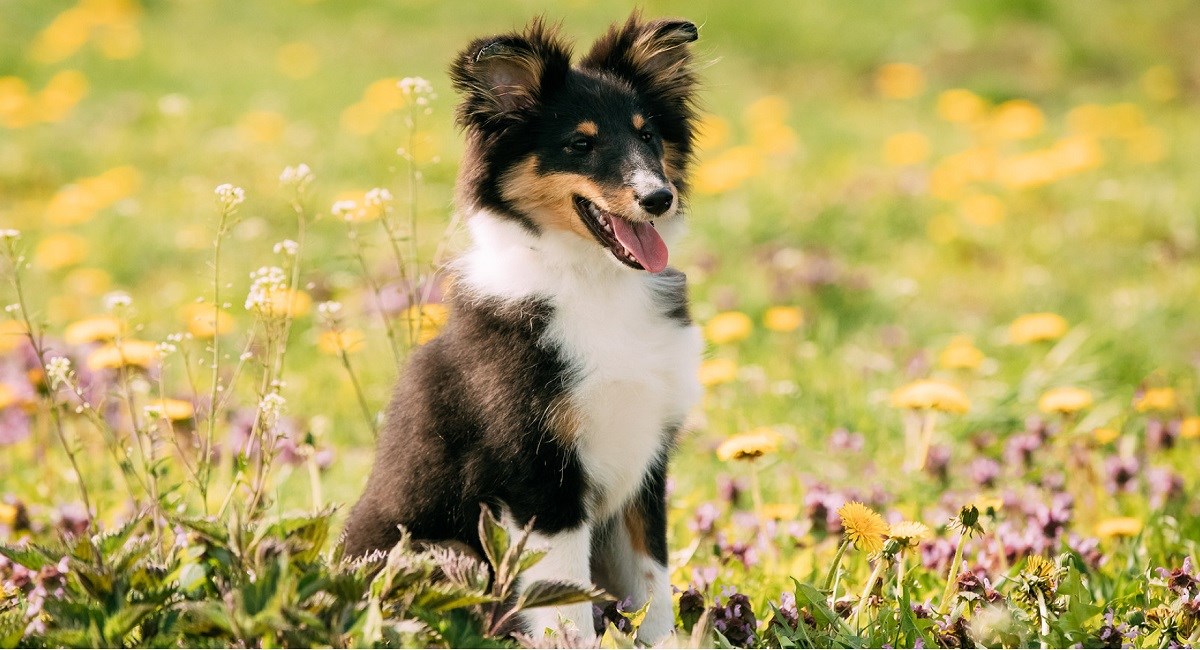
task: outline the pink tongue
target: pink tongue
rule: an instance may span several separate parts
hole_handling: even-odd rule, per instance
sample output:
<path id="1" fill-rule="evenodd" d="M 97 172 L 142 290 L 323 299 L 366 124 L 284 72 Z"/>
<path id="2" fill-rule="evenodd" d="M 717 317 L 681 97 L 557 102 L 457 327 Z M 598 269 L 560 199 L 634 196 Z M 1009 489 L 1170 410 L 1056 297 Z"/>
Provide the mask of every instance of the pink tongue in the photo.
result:
<path id="1" fill-rule="evenodd" d="M 652 273 L 659 273 L 667 266 L 668 256 L 668 251 L 665 243 L 652 224 L 644 222 L 634 222 L 612 215 L 610 221 L 614 232 L 618 240 L 637 260 L 646 270 Z"/>

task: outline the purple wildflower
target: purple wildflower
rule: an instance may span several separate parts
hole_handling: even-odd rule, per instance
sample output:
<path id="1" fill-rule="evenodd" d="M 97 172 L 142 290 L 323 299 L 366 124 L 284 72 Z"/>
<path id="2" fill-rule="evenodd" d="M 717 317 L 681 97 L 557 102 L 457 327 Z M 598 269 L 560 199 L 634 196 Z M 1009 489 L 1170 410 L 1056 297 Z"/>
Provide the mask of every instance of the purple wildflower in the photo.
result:
<path id="1" fill-rule="evenodd" d="M 1135 457 L 1111 456 L 1104 462 L 1107 490 L 1112 494 L 1123 492 L 1132 492 L 1136 490 L 1140 464 Z"/>
<path id="2" fill-rule="evenodd" d="M 711 611 L 715 630 L 719 632 L 734 646 L 746 648 L 751 647 L 756 641 L 757 621 L 749 599 L 746 595 L 734 592 L 731 588 L 727 588 L 725 598 L 718 598 Z"/>
<path id="3" fill-rule="evenodd" d="M 844 428 L 840 427 L 830 433 L 828 444 L 830 449 L 834 451 L 856 453 L 862 451 L 864 444 L 864 438 L 861 433 L 851 432 Z"/>
<path id="4" fill-rule="evenodd" d="M 993 488 L 1000 473 L 1001 466 L 996 460 L 985 457 L 980 457 L 973 460 L 970 464 L 968 470 L 971 479 L 976 485 L 986 488 Z"/>

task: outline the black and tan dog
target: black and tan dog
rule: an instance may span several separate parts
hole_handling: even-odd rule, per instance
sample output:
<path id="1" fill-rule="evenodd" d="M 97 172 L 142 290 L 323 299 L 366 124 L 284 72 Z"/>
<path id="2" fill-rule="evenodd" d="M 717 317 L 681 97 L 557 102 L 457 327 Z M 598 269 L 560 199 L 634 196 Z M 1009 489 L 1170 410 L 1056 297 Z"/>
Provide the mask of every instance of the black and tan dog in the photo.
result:
<path id="1" fill-rule="evenodd" d="M 696 377 L 702 341 L 687 312 L 685 276 L 668 266 L 668 242 L 682 230 L 681 200 L 692 147 L 694 77 L 688 45 L 697 39 L 697 27 L 683 20 L 644 21 L 635 15 L 600 38 L 577 64 L 556 32 L 536 20 L 522 32 L 477 40 L 458 56 L 450 72 L 462 98 L 457 118 L 467 137 L 466 158 L 459 175 L 458 208 L 467 214 L 474 245 L 454 264 L 449 323 L 439 337 L 415 351 L 395 391 L 367 487 L 347 522 L 347 551 L 355 555 L 393 546 L 403 525 L 417 539 L 454 540 L 478 549 L 477 522 L 482 503 L 515 529 L 534 519 L 532 545 L 549 551 L 527 576 L 591 582 L 649 609 L 639 634 L 641 641 L 655 643 L 671 631 L 674 619 L 667 565 L 665 485 L 668 457 L 682 422 L 701 394 Z M 573 628 L 581 641 L 593 638 L 590 604 L 535 610 L 524 621 L 530 633 Z"/>

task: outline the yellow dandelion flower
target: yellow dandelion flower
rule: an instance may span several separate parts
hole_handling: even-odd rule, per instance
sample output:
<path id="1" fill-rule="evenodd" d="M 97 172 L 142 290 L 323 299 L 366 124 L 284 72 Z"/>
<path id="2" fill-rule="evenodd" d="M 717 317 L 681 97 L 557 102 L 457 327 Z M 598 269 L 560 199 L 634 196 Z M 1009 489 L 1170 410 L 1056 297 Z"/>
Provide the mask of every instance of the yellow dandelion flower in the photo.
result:
<path id="1" fill-rule="evenodd" d="M 770 504 L 764 504 L 760 509 L 758 513 L 763 519 L 782 521 L 788 521 L 796 519 L 800 512 L 800 505 L 793 503 L 772 503 Z"/>
<path id="2" fill-rule="evenodd" d="M 413 323 L 416 330 L 416 345 L 422 345 L 434 339 L 441 331 L 448 319 L 449 315 L 448 308 L 442 303 L 431 303 L 422 305 L 409 307 L 403 317 L 407 321 Z"/>
<path id="3" fill-rule="evenodd" d="M 768 308 L 763 316 L 764 327 L 769 330 L 777 332 L 790 332 L 799 328 L 804 323 L 804 315 L 802 310 L 797 307 L 786 307 L 781 306 Z"/>
<path id="4" fill-rule="evenodd" d="M 700 194 L 719 194 L 736 189 L 759 172 L 763 164 L 762 154 L 757 148 L 746 146 L 738 146 L 726 150 L 704 161 L 698 166 L 694 175 L 694 187 Z"/>
<path id="5" fill-rule="evenodd" d="M 917 165 L 928 159 L 930 152 L 930 144 L 928 138 L 922 133 L 915 131 L 907 131 L 891 135 L 885 140 L 883 148 L 883 159 L 888 165 L 899 167 Z"/>
<path id="6" fill-rule="evenodd" d="M 299 318 L 309 313 L 312 305 L 312 299 L 306 292 L 287 288 L 282 288 L 277 290 L 269 291 L 266 300 L 257 311 L 265 318 L 283 318 L 289 314 L 289 308 L 291 318 Z"/>
<path id="7" fill-rule="evenodd" d="M 68 233 L 58 233 L 46 237 L 37 244 L 33 254 L 33 263 L 40 268 L 47 270 L 56 270 L 79 264 L 86 256 L 89 248 L 87 240 L 80 236 Z"/>
<path id="8" fill-rule="evenodd" d="M 964 219 L 971 223 L 984 227 L 997 225 L 1005 219 L 1006 209 L 1003 201 L 994 195 L 986 194 L 970 194 L 962 199 L 959 204 L 959 210 Z"/>
<path id="9" fill-rule="evenodd" d="M 839 508 L 838 513 L 842 525 L 845 538 L 852 543 L 857 549 L 866 551 L 870 553 L 877 553 L 882 550 L 885 537 L 889 531 L 889 526 L 883 518 L 873 510 L 860 502 L 852 501 Z"/>
<path id="10" fill-rule="evenodd" d="M 1056 340 L 1062 337 L 1068 331 L 1069 325 L 1063 317 L 1055 313 L 1043 312 L 1026 314 L 1019 317 L 1012 322 L 1009 328 L 1010 339 L 1015 343 L 1022 344 Z"/>
<path id="11" fill-rule="evenodd" d="M 705 324 L 704 329 L 705 337 L 714 344 L 719 345 L 737 342 L 746 339 L 752 332 L 753 324 L 749 316 L 741 312 L 735 311 L 726 311 L 716 315 Z"/>
<path id="12" fill-rule="evenodd" d="M 22 321 L 14 320 L 8 320 L 4 321 L 0 321 L 0 353 L 6 353 L 16 349 L 26 337 L 26 329 L 25 325 Z"/>
<path id="13" fill-rule="evenodd" d="M 769 427 L 761 427 L 750 431 L 735 435 L 727 439 L 720 444 L 716 452 L 719 459 L 723 461 L 738 460 L 752 460 L 768 454 L 774 453 L 779 449 L 780 438 L 779 434 Z"/>
<path id="14" fill-rule="evenodd" d="M 1200 416 L 1191 416 L 1185 418 L 1181 421 L 1179 433 L 1180 438 L 1185 439 L 1200 439 Z"/>
<path id="15" fill-rule="evenodd" d="M 1120 437 L 1120 431 L 1114 428 L 1108 427 L 1100 427 L 1092 430 L 1092 437 L 1095 442 L 1100 445 L 1106 445 L 1112 443 Z"/>
<path id="16" fill-rule="evenodd" d="M 942 381 L 934 380 L 921 380 L 905 385 L 891 393 L 891 403 L 893 407 L 908 409 L 927 409 L 952 413 L 964 413 L 970 410 L 970 402 L 966 395 L 956 386 Z"/>
<path id="17" fill-rule="evenodd" d="M 1093 397 L 1091 392 L 1085 389 L 1071 386 L 1064 386 L 1051 389 L 1045 392 L 1039 400 L 1038 407 L 1043 413 L 1052 414 L 1070 415 L 1092 406 L 1093 402 Z"/>
<path id="18" fill-rule="evenodd" d="M 1014 140 L 1025 139 L 1036 135 L 1042 131 L 1045 123 L 1045 118 L 1040 108 L 1032 102 L 1022 99 L 1017 99 L 1001 103 L 996 109 L 992 117 L 991 130 L 996 137 L 1003 139 Z"/>
<path id="19" fill-rule="evenodd" d="M 94 342 L 109 341 L 118 337 L 122 331 L 122 323 L 117 319 L 110 316 L 95 316 L 72 323 L 64 330 L 64 339 L 68 344 L 77 345 Z"/>
<path id="20" fill-rule="evenodd" d="M 1159 388 L 1150 388 L 1145 390 L 1142 395 L 1135 400 L 1134 407 L 1137 411 L 1142 413 L 1149 412 L 1167 412 L 1175 410 L 1177 406 L 1177 395 L 1175 389 L 1168 387 L 1161 387 Z"/>
<path id="21" fill-rule="evenodd" d="M 157 411 L 165 418 L 173 422 L 178 422 L 187 421 L 193 419 L 195 412 L 194 406 L 190 401 L 168 398 L 164 398 L 151 403 L 148 407 Z"/>
<path id="22" fill-rule="evenodd" d="M 156 344 L 152 342 L 137 340 L 126 340 L 121 342 L 120 346 L 114 343 L 110 343 L 89 353 L 86 363 L 91 370 L 109 369 L 116 369 L 126 366 L 145 368 L 151 368 L 157 361 L 159 356 Z"/>
<path id="23" fill-rule="evenodd" d="M 15 524 L 20 516 L 21 510 L 18 506 L 7 503 L 0 502 L 0 525 L 11 527 Z M 5 593 L 6 598 L 9 595 Z"/>
<path id="24" fill-rule="evenodd" d="M 974 122 L 983 116 L 987 108 L 987 102 L 970 90 L 962 89 L 950 89 L 939 94 L 936 105 L 936 111 L 939 118 L 945 121 L 955 123 L 967 123 Z"/>
<path id="25" fill-rule="evenodd" d="M 922 92 L 925 87 L 925 78 L 921 69 L 914 65 L 907 63 L 889 63 L 880 67 L 876 73 L 875 82 L 876 90 L 881 96 L 891 99 L 906 99 L 914 97 Z"/>
<path id="26" fill-rule="evenodd" d="M 285 117 L 277 112 L 260 110 L 246 112 L 239 120 L 237 126 L 239 132 L 246 141 L 254 143 L 271 143 L 278 142 L 282 137 L 287 125 Z"/>
<path id="27" fill-rule="evenodd" d="M 379 114 L 385 114 L 403 108 L 406 104 L 407 100 L 404 92 L 399 85 L 400 79 L 395 77 L 386 77 L 373 82 L 364 90 L 362 102 Z"/>
<path id="28" fill-rule="evenodd" d="M 913 521 L 903 521 L 890 526 L 888 534 L 889 538 L 898 540 L 905 546 L 915 547 L 921 542 L 932 538 L 932 532 L 925 524 Z"/>
<path id="29" fill-rule="evenodd" d="M 959 335 L 952 338 L 940 353 L 938 359 L 939 365 L 943 368 L 953 370 L 973 370 L 979 368 L 986 356 L 974 345 L 972 340 L 969 336 Z"/>
<path id="30" fill-rule="evenodd" d="M 738 370 L 736 362 L 730 359 L 722 358 L 704 360 L 701 364 L 699 370 L 699 378 L 702 385 L 708 387 L 714 386 L 731 382 L 737 378 Z"/>
<path id="31" fill-rule="evenodd" d="M 189 332 L 197 339 L 211 339 L 216 335 L 228 333 L 234 326 L 234 317 L 225 310 L 215 310 L 211 304 L 199 303 L 194 303 L 184 307 L 181 314 Z"/>
<path id="32" fill-rule="evenodd" d="M 1096 535 L 1101 538 L 1120 537 L 1135 537 L 1140 533 L 1143 527 L 1143 523 L 1140 519 L 1133 517 L 1112 517 L 1100 521 L 1096 526 Z"/>
<path id="33" fill-rule="evenodd" d="M 340 330 L 329 330 L 322 332 L 318 338 L 317 347 L 323 353 L 336 356 L 342 353 L 354 353 L 362 349 L 365 345 L 365 334 L 360 330 L 351 328 Z"/>

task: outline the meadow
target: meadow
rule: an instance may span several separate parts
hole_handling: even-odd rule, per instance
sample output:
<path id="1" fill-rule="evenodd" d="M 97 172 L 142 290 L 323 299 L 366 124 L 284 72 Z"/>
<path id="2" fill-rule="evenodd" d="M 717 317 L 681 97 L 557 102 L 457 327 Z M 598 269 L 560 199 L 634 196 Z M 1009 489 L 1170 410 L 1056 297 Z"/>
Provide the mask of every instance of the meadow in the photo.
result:
<path id="1" fill-rule="evenodd" d="M 690 279 L 693 313 L 709 342 L 700 378 L 707 390 L 672 463 L 670 545 L 681 645 L 732 647 L 1190 647 L 1199 643 L 1200 474 L 1200 110 L 1200 6 L 1187 2 L 792 3 L 644 2 L 647 15 L 680 15 L 699 23 L 703 115 L 686 242 L 671 257 Z M 542 12 L 584 45 L 631 9 L 583 0 L 555 3 L 83 0 L 0 3 L 0 410 L 0 646 L 513 646 L 529 640 L 504 635 L 506 589 L 537 553 L 482 520 L 495 576 L 474 560 L 408 546 L 352 564 L 336 548 L 342 519 L 364 483 L 382 407 L 410 349 L 434 337 L 446 318 L 437 268 L 466 242 L 451 200 L 461 146 L 445 64 L 472 37 L 517 27 Z M 639 612 L 598 599 L 595 623 L 606 647 L 633 647 Z M 549 585 L 523 607 L 594 596 L 569 585 Z"/>

